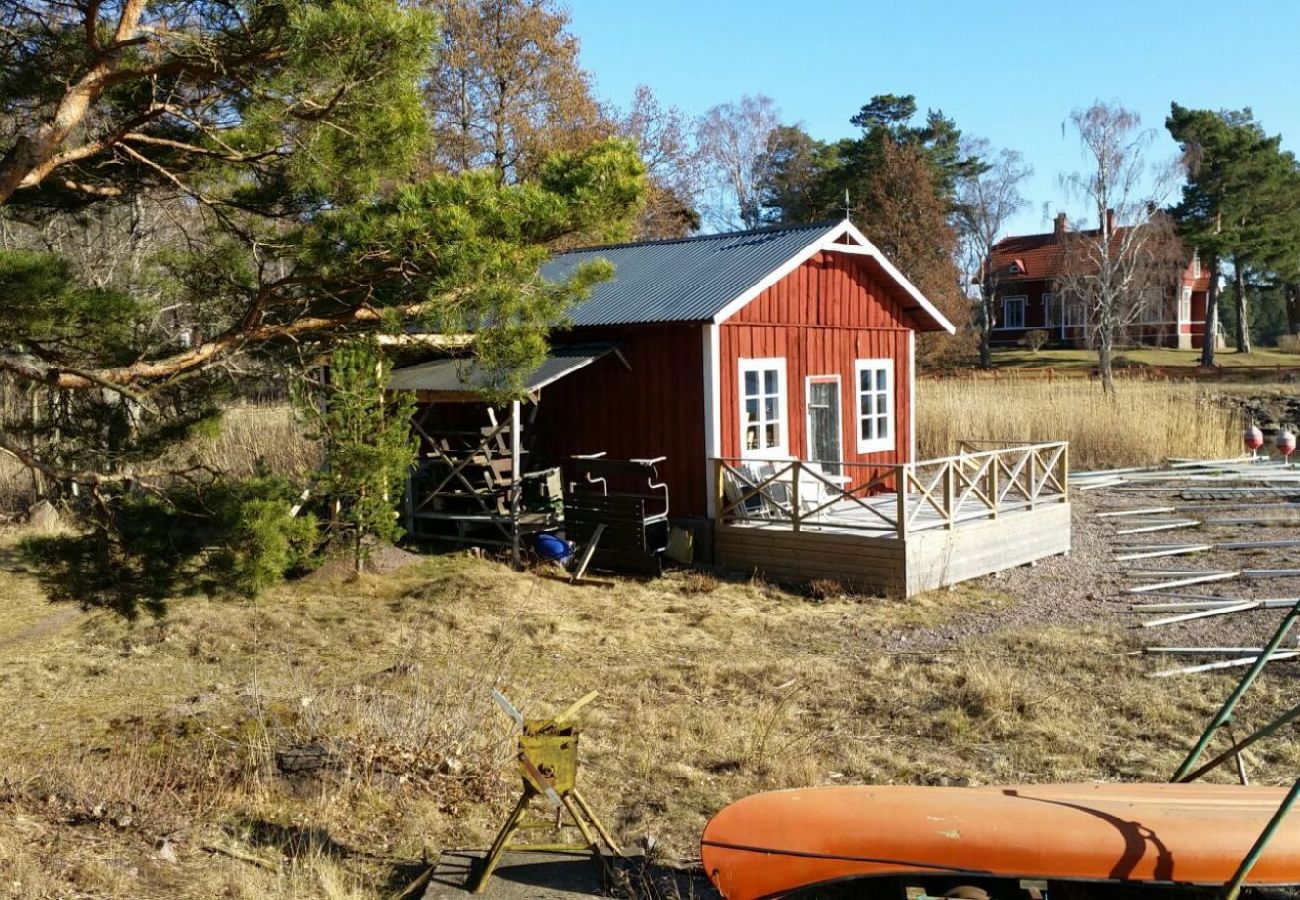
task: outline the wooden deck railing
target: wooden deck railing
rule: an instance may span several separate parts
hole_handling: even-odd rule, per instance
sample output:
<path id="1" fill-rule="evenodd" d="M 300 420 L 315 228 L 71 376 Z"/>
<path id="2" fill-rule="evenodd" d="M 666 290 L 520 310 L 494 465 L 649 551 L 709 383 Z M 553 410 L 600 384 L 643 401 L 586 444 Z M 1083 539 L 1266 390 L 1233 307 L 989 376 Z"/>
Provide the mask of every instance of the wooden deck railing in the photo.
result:
<path id="1" fill-rule="evenodd" d="M 721 522 L 785 523 L 797 532 L 805 527 L 823 527 L 906 536 L 910 532 L 953 527 L 961 522 L 1068 500 L 1068 442 L 1027 443 L 982 450 L 977 442 L 961 442 L 957 455 L 905 464 L 882 465 L 846 462 L 827 465 L 793 460 L 770 461 L 736 458 L 714 459 L 718 517 Z"/>

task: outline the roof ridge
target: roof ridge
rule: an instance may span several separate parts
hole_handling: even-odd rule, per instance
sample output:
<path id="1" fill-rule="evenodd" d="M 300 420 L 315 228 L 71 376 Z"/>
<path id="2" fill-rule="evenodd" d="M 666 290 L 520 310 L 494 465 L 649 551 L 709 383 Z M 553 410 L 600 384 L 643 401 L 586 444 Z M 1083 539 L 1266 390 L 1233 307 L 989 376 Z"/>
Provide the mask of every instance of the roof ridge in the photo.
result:
<path id="1" fill-rule="evenodd" d="M 555 254 L 552 259 L 570 254 L 612 249 L 619 249 L 635 247 L 692 243 L 782 232 L 828 230 L 846 220 L 840 219 L 793 225 L 789 224 L 764 226 L 759 228 L 688 236 L 677 238 L 668 238 L 593 245 L 572 248 Z"/>

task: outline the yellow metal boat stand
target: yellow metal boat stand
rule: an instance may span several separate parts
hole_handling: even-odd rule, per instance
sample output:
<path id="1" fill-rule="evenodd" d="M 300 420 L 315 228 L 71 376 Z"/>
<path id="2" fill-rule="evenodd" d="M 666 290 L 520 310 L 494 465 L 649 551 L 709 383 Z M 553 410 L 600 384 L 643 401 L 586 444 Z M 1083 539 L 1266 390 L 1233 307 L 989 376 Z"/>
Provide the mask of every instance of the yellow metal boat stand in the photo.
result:
<path id="1" fill-rule="evenodd" d="M 509 850 L 555 852 L 591 851 L 602 863 L 601 842 L 615 855 L 622 856 L 621 850 L 576 787 L 579 728 L 571 721 L 578 711 L 598 696 L 598 692 L 591 692 L 554 717 L 547 719 L 527 719 L 500 691 L 493 691 L 493 698 L 522 728 L 517 759 L 522 778 L 522 792 L 515 806 L 490 847 L 471 889 L 473 893 L 482 893 L 505 852 Z M 551 841 L 511 843 L 518 831 L 549 830 L 556 838 Z M 528 818 L 529 808 L 538 796 L 547 801 L 554 813 L 554 818 Z M 563 841 L 563 830 L 575 828 L 581 834 L 581 840 Z"/>

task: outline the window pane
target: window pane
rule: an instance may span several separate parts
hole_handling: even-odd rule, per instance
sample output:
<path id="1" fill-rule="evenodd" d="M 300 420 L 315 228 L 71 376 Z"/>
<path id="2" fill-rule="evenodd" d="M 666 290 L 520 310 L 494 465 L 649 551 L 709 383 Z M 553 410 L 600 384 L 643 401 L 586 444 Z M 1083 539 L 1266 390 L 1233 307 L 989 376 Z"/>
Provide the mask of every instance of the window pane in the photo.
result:
<path id="1" fill-rule="evenodd" d="M 757 449 L 758 445 L 758 438 L 759 432 L 758 427 L 754 425 L 746 426 L 745 433 L 745 444 L 747 449 Z"/>
<path id="2" fill-rule="evenodd" d="M 887 396 L 883 394 L 879 394 L 876 398 L 876 412 L 882 416 L 887 413 Z"/>
<path id="3" fill-rule="evenodd" d="M 765 400 L 765 420 L 770 421 L 775 421 L 779 418 L 778 411 L 778 399 L 775 397 L 767 397 Z"/>
<path id="4" fill-rule="evenodd" d="M 860 373 L 860 392 L 868 392 L 871 388 L 871 375 L 870 370 L 863 369 Z"/>
<path id="5" fill-rule="evenodd" d="M 747 395 L 753 395 L 758 393 L 758 373 L 754 371 L 748 371 L 744 373 L 744 393 Z"/>
<path id="6" fill-rule="evenodd" d="M 779 443 L 779 426 L 774 423 L 766 425 L 766 447 L 776 447 Z"/>
<path id="7" fill-rule="evenodd" d="M 889 435 L 889 425 L 887 417 L 880 417 L 878 424 L 879 437 L 882 439 L 886 439 Z"/>
<path id="8" fill-rule="evenodd" d="M 869 417 L 861 419 L 861 439 L 864 441 L 872 440 L 874 436 L 874 420 Z"/>
<path id="9" fill-rule="evenodd" d="M 764 370 L 765 393 L 770 394 L 776 394 L 778 391 L 778 374 L 776 370 Z"/>
<path id="10" fill-rule="evenodd" d="M 746 421 L 751 422 L 757 421 L 759 410 L 759 402 L 757 398 L 750 397 L 746 399 L 745 403 Z"/>
<path id="11" fill-rule="evenodd" d="M 876 370 L 876 384 L 877 390 L 885 390 L 887 386 L 887 374 L 885 369 L 881 368 L 881 369 Z"/>

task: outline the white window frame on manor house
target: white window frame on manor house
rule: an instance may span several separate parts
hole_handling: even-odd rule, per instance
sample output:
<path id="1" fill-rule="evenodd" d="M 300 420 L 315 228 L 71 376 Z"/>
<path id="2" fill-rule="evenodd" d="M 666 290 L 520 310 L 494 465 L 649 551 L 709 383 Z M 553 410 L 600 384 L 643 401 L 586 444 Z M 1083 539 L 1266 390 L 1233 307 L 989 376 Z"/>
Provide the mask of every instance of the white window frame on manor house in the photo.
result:
<path id="1" fill-rule="evenodd" d="M 1002 298 L 1002 322 L 1000 326 L 1001 330 L 1021 330 L 1025 328 L 1025 324 L 1027 312 L 1027 295 L 1013 295 Z M 1009 324 L 1008 308 L 1013 304 L 1018 305 L 1020 312 L 1019 317 L 1020 321 L 1018 325 Z"/>
<path id="2" fill-rule="evenodd" d="M 740 358 L 738 382 L 741 457 L 756 459 L 789 458 L 788 398 L 786 360 L 782 357 Z M 748 419 L 748 402 L 755 399 L 758 416 L 753 422 Z M 767 372 L 776 374 L 776 394 L 767 390 Z M 755 374 L 757 393 L 750 393 L 747 388 L 747 374 Z M 775 424 L 777 439 L 772 443 L 767 442 L 767 428 Z M 767 399 L 776 400 L 774 418 L 767 415 Z M 756 445 L 751 447 L 747 439 L 750 427 L 755 428 Z"/>
<path id="3" fill-rule="evenodd" d="M 896 446 L 896 422 L 894 393 L 895 377 L 895 360 L 887 359 L 860 359 L 855 361 L 854 380 L 855 412 L 855 436 L 857 453 L 890 451 Z M 862 381 L 864 371 L 871 374 L 869 385 L 864 389 Z M 864 426 L 870 423 L 870 435 L 864 435 Z M 879 384 L 883 373 L 883 389 Z M 880 427 L 884 423 L 884 437 Z M 884 410 L 880 409 L 882 397 Z"/>

